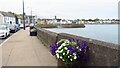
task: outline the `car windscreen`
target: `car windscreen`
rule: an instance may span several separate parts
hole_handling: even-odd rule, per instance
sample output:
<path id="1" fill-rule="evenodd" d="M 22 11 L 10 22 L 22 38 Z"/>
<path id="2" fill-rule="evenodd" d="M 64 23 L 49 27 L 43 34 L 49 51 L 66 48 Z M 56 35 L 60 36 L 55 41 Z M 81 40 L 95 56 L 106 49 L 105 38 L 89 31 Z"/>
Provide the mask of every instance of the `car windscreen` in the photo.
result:
<path id="1" fill-rule="evenodd" d="M 6 27 L 4 26 L 0 26 L 0 30 L 6 30 Z"/>
<path id="2" fill-rule="evenodd" d="M 15 28 L 15 25 L 9 25 L 9 28 Z"/>

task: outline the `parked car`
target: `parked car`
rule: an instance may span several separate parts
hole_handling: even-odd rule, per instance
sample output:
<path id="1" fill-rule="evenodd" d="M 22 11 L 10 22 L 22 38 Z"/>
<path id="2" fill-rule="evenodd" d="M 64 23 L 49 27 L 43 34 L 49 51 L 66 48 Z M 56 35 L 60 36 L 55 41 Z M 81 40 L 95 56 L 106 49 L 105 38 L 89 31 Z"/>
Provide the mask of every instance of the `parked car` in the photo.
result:
<path id="1" fill-rule="evenodd" d="M 1 23 L 0 28 L 0 38 L 7 38 L 10 34 L 10 30 L 6 25 L 2 25 Z"/>
<path id="2" fill-rule="evenodd" d="M 30 23 L 30 27 L 33 27 L 35 25 L 32 23 Z"/>
<path id="3" fill-rule="evenodd" d="M 27 23 L 24 25 L 27 27 L 29 27 L 29 24 Z"/>
<path id="4" fill-rule="evenodd" d="M 1 25 L 6 25 L 10 30 L 10 32 L 15 32 L 19 30 L 20 29 L 19 24 L 9 24 L 5 23 Z"/>
<path id="5" fill-rule="evenodd" d="M 16 26 L 17 31 L 21 29 L 20 28 L 19 24 L 15 24 Z"/>
<path id="6" fill-rule="evenodd" d="M 13 33 L 17 32 L 16 24 L 10 24 L 9 26 L 10 32 L 15 32 Z"/>
<path id="7" fill-rule="evenodd" d="M 10 24 L 6 23 L 0 25 L 4 25 L 8 27 L 8 29 Z"/>
<path id="8" fill-rule="evenodd" d="M 23 24 L 20 24 L 20 28 L 23 28 L 24 27 Z"/>

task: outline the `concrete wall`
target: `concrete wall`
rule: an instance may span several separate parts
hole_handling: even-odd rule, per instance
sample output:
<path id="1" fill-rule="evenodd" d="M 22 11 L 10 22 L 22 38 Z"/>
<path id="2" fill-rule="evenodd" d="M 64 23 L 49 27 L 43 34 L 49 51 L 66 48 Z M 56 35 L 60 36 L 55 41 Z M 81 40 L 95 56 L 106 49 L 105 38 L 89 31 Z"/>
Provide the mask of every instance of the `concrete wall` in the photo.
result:
<path id="1" fill-rule="evenodd" d="M 119 49 L 117 45 L 109 43 L 108 43 L 101 41 L 96 40 L 88 38 L 80 37 L 81 36 L 76 36 L 68 34 L 62 33 L 58 34 L 53 32 L 51 32 L 39 27 L 36 27 L 37 29 L 38 34 L 37 37 L 42 40 L 45 45 L 47 45 L 48 48 L 50 44 L 55 43 L 56 39 L 58 40 L 61 39 L 72 39 L 70 38 L 74 39 L 72 38 L 77 39 L 79 39 L 87 42 L 87 45 L 91 46 L 90 47 L 89 55 L 90 57 L 90 61 L 84 65 L 87 66 L 118 66 L 120 63 L 120 56 L 119 52 L 120 50 L 117 49 Z"/>

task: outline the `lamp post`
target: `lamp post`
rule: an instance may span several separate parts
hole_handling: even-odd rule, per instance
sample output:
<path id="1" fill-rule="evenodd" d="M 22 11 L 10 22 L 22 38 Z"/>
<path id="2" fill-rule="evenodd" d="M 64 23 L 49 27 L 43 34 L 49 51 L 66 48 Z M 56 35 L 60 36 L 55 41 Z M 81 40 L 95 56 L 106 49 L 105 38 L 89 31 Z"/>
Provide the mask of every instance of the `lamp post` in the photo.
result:
<path id="1" fill-rule="evenodd" d="M 32 19 L 32 8 L 31 7 L 27 7 L 30 9 L 30 15 L 29 19 L 30 17 L 29 22 L 30 20 L 29 24 L 32 24 L 33 20 Z"/>
<path id="2" fill-rule="evenodd" d="M 24 0 L 23 1 L 23 27 L 25 31 L 25 18 L 24 15 L 25 17 L 24 6 Z"/>
<path id="3" fill-rule="evenodd" d="M 33 23 L 32 16 L 32 7 L 31 10 L 31 25 Z"/>

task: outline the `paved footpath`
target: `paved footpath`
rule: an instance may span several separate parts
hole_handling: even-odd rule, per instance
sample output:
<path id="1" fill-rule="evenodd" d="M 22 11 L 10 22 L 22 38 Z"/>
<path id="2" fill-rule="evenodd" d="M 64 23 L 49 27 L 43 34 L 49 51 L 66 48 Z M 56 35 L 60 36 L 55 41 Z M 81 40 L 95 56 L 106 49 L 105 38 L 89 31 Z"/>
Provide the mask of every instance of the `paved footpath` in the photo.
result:
<path id="1" fill-rule="evenodd" d="M 5 43 L 2 46 L 2 65 L 5 66 L 57 66 L 57 59 L 56 61 L 55 57 L 52 56 L 47 48 L 43 45 L 39 39 L 36 38 L 38 37 L 33 36 L 29 36 L 29 30 L 28 28 L 25 30 L 22 29 L 19 31 L 14 35 Z"/>

